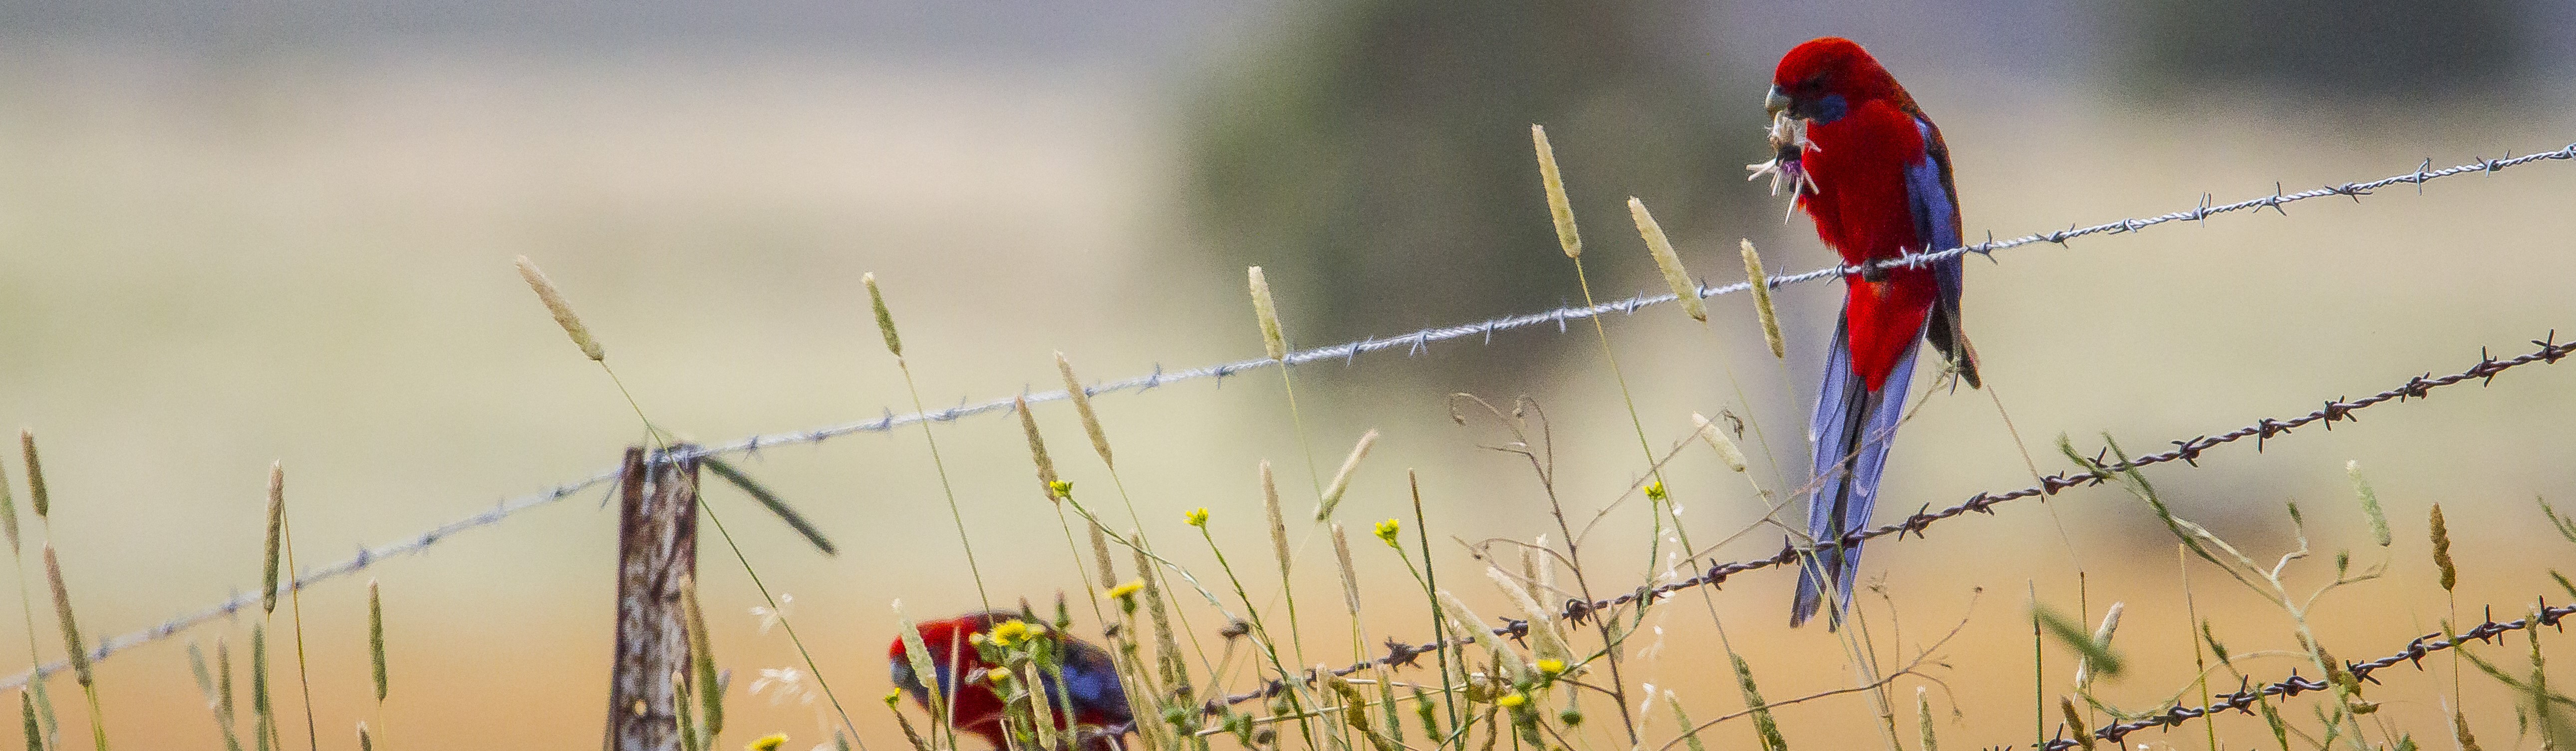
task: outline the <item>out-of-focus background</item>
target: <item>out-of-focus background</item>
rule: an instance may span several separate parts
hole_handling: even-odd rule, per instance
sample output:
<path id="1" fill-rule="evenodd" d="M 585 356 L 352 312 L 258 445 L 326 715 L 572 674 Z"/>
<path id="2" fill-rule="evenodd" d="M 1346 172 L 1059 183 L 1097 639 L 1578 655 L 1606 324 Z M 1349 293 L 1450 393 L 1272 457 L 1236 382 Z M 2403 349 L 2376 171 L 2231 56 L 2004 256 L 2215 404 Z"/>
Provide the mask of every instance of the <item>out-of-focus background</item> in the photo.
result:
<path id="1" fill-rule="evenodd" d="M 624 398 L 568 345 L 509 268 L 524 253 L 561 283 L 655 422 L 708 441 L 851 421 L 912 407 L 867 315 L 859 274 L 879 274 L 930 406 L 1052 387 L 1054 349 L 1101 380 L 1259 355 L 1241 267 L 1266 265 L 1296 345 L 1555 307 L 1580 296 L 1547 222 L 1525 133 L 1549 125 L 1605 296 L 1659 288 L 1621 206 L 1633 194 L 1653 206 L 1697 275 L 1735 279 L 1737 238 L 1759 243 L 1775 270 L 1810 270 L 1830 257 L 1739 165 L 1764 158 L 1759 101 L 1773 59 L 1799 40 L 1836 33 L 1868 44 L 1945 128 L 1971 234 L 2016 235 L 2350 180 L 2576 141 L 2576 21 L 2556 0 L 2056 3 L 1406 2 L 739 3 L 261 2 L 0 3 L 0 419 L 38 432 L 55 503 L 50 533 L 90 635 L 122 634 L 257 586 L 264 470 L 284 462 L 299 562 L 328 562 L 606 466 L 642 433 Z M 1971 266 L 1968 317 L 1993 389 L 1932 394 L 1896 450 L 1883 512 L 2026 485 L 2063 431 L 2088 448 L 2106 430 L 2141 451 L 2465 365 L 2576 321 L 2567 293 L 2576 171 L 2554 163 L 2343 201 L 2009 252 Z M 1554 530 L 1537 485 L 1486 429 L 1453 425 L 1444 394 L 1533 395 L 1553 419 L 1560 494 L 1582 514 L 1619 495 L 1642 468 L 1616 381 L 1587 330 L 1533 330 L 1296 370 L 1313 459 L 1297 444 L 1274 371 L 1099 400 L 1147 531 L 1182 542 L 1181 509 L 1211 507 L 1218 539 L 1266 572 L 1253 467 L 1269 458 L 1295 500 L 1369 427 L 1386 433 L 1339 514 L 1356 525 L 1405 512 L 1404 469 L 1417 468 L 1435 539 L 1530 538 Z M 2282 502 L 2306 505 L 2313 538 L 2393 569 L 2321 607 L 2321 638 L 2343 657 L 2382 654 L 2446 617 L 2424 553 L 2425 506 L 2442 502 L 2461 540 L 2461 612 L 2518 612 L 2576 550 L 2535 521 L 2534 497 L 2576 498 L 2576 374 L 2548 367 L 2368 413 L 2361 422 L 2152 474 L 2182 512 L 2269 556 L 2293 543 Z M 412 748 L 591 744 L 607 679 L 615 518 L 584 495 L 381 566 L 394 688 L 381 718 L 368 701 L 362 583 L 318 585 L 302 601 L 322 745 L 347 747 L 361 718 Z M 1934 694 L 1955 744 L 2028 742 L 2027 588 L 2063 609 L 2126 600 L 2132 649 L 2173 657 L 2187 642 L 2171 538 L 2127 495 L 2096 489 L 1947 525 L 1927 540 L 1876 546 L 1910 649 L 1976 607 Z M 731 494 L 711 494 L 875 748 L 901 743 L 878 699 L 897 598 L 917 618 L 970 609 L 977 601 L 918 431 L 767 451 L 745 465 L 807 511 L 844 549 L 827 559 Z M 1606 322 L 1645 427 L 1659 443 L 1686 435 L 1691 411 L 1747 416 L 1768 436 L 1767 486 L 1803 462 L 1803 417 L 1839 292 L 1813 284 L 1780 293 L 1790 357 L 1771 362 L 1743 297 L 1717 298 L 1705 327 L 1661 307 Z M 1737 708 L 1705 616 L 1721 612 L 1774 700 L 1848 684 L 1834 636 L 1782 628 L 1789 579 L 1765 574 L 1662 617 L 1664 644 L 1637 669 L 1713 717 Z M 1040 600 L 1080 586 L 1011 419 L 990 415 L 934 428 L 993 591 Z M 111 736 L 123 747 L 215 747 L 181 640 L 246 642 L 249 616 L 117 656 L 98 671 Z M 744 692 L 759 668 L 798 664 L 781 633 L 758 629 L 748 580 L 713 540 L 702 567 L 720 661 L 735 672 L 731 727 L 823 740 L 819 707 Z M 1707 452 L 1686 452 L 1667 478 L 1702 544 L 1742 529 L 1761 507 Z M 2201 569 L 2197 605 L 2243 650 L 2292 646 L 2284 620 Z M 1849 696 L 1781 710 L 1792 743 L 1874 743 L 1866 704 Z M 1585 548 L 1610 592 L 1642 580 L 1644 517 L 1631 500 Z M 1370 634 L 1429 635 L 1396 560 L 1369 547 Z M 1039 412 L 1078 488 L 1116 509 L 1068 407 Z M 2398 525 L 2393 549 L 2371 546 L 2343 471 L 2358 459 Z M 2377 694 L 2397 717 L 2438 728 L 2437 680 L 2408 677 Z M 2191 668 L 2147 659 L 2113 691 L 2152 706 Z M 2511 733 L 2502 692 L 2472 675 L 2468 703 L 2481 735 Z M 1312 542 L 1297 582 L 1332 612 L 1330 557 Z M 1716 554 L 1767 556 L 1779 535 L 1760 531 Z M 2242 718 L 2221 727 L 2245 746 L 2266 731 Z M 1489 589 L 1465 574 L 1459 591 L 1501 610 Z M 1333 627 L 1308 648 L 1346 659 Z M 83 713 L 58 697 L 75 744 Z"/>

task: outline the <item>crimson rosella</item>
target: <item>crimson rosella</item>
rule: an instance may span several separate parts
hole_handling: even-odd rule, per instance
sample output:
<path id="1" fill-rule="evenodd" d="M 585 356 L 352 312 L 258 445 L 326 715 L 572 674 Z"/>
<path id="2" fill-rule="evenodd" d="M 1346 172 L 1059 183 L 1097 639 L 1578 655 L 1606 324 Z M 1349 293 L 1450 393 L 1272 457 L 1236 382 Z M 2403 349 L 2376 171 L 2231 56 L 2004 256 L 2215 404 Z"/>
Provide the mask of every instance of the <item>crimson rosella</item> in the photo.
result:
<path id="1" fill-rule="evenodd" d="M 1862 47 L 1847 39 L 1827 37 L 1806 42 L 1790 50 L 1778 64 L 1765 108 L 1803 127 L 1804 139 L 1783 139 L 1777 169 L 1792 178 L 1796 204 L 1810 215 L 1822 242 L 1837 252 L 1847 266 L 1961 246 L 1960 218 L 1949 154 L 1939 130 L 1892 75 Z M 1974 351 L 1961 327 L 1962 262 L 1956 257 L 1918 267 L 1875 269 L 1844 277 L 1847 293 L 1810 428 L 1815 486 L 1809 501 L 1809 531 L 1817 546 L 1812 561 L 1803 564 L 1790 622 L 1794 627 L 1818 612 L 1828 581 L 1847 608 L 1858 569 L 1858 548 L 1837 541 L 1867 526 L 1892 437 L 1900 418 L 1919 343 L 1927 339 L 1971 388 L 1980 384 Z"/>
<path id="2" fill-rule="evenodd" d="M 1069 702 L 1080 743 L 1076 751 L 1115 751 L 1118 737 L 1132 730 L 1132 713 L 1109 652 L 1007 611 L 987 611 L 919 624 L 918 631 L 934 669 L 938 690 L 952 695 L 956 728 L 985 738 L 995 749 L 1008 748 L 1004 736 L 1005 700 L 994 691 L 993 664 L 986 654 L 1027 653 L 1040 639 L 1062 671 L 1062 694 L 1058 694 L 1058 680 L 1041 669 L 1051 709 Z M 930 704 L 930 688 L 917 676 L 900 637 L 888 649 L 893 682 L 926 709 Z M 1064 717 L 1050 711 L 1059 730 L 1067 727 Z"/>

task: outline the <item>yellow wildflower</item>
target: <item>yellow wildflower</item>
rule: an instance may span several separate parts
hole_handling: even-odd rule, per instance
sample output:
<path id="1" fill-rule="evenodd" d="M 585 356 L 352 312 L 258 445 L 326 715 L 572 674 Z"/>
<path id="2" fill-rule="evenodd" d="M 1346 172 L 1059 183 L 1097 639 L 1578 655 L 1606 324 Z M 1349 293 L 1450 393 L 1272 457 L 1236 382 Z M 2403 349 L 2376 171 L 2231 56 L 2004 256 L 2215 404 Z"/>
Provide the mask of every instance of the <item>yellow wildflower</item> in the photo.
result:
<path id="1" fill-rule="evenodd" d="M 789 739 L 784 733 L 774 733 L 759 738 L 746 746 L 747 751 L 776 751 Z"/>
<path id="2" fill-rule="evenodd" d="M 1190 526 L 1203 528 L 1207 524 L 1210 514 L 1209 509 L 1201 507 L 1185 513 L 1185 519 Z"/>
<path id="3" fill-rule="evenodd" d="M 1070 497 L 1072 484 L 1070 481 L 1057 480 L 1049 483 L 1048 487 L 1054 497 L 1061 498 L 1065 498 Z"/>
<path id="4" fill-rule="evenodd" d="M 1006 668 L 996 667 L 987 671 L 985 676 L 988 681 L 997 684 L 1003 683 L 1011 678 L 1012 674 L 1010 670 Z"/>
<path id="5" fill-rule="evenodd" d="M 1658 480 L 1647 485 L 1644 489 L 1645 495 L 1651 500 L 1660 502 L 1666 500 L 1668 493 L 1663 483 Z"/>
<path id="6" fill-rule="evenodd" d="M 1400 548 L 1397 538 L 1401 530 L 1400 520 L 1390 518 L 1375 525 L 1375 536 L 1389 546 Z"/>
<path id="7" fill-rule="evenodd" d="M 996 645 L 1007 648 L 1027 638 L 1030 634 L 1030 624 L 1021 620 L 1013 619 L 997 625 L 990 631 L 991 639 Z"/>
<path id="8" fill-rule="evenodd" d="M 1542 673 L 1550 676 L 1563 674 L 1567 670 L 1567 665 L 1563 660 L 1550 658 L 1537 661 L 1537 668 Z"/>
<path id="9" fill-rule="evenodd" d="M 1137 594 L 1144 586 L 1142 580 L 1135 580 L 1117 586 L 1108 591 L 1108 596 L 1121 599 L 1130 598 Z"/>
<path id="10" fill-rule="evenodd" d="M 1505 708 L 1518 708 L 1526 704 L 1529 700 L 1526 694 L 1516 692 L 1497 698 L 1496 704 Z"/>

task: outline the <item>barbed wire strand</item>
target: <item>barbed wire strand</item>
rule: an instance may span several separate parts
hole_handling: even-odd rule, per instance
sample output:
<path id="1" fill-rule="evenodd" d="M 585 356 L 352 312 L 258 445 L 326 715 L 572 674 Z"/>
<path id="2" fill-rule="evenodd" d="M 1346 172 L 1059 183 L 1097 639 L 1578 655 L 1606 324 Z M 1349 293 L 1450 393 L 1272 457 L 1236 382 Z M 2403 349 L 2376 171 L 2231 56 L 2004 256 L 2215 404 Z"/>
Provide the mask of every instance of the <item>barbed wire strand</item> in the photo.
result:
<path id="1" fill-rule="evenodd" d="M 2127 471 L 2177 461 L 2198 467 L 2196 460 L 2206 450 L 2250 437 L 2256 439 L 2259 451 L 2263 443 L 2310 424 L 2358 421 L 2352 414 L 2384 402 L 2428 398 L 2433 390 L 2473 380 L 2485 383 L 2506 370 L 2533 363 L 2551 364 L 2576 353 L 2576 341 L 2556 343 L 2553 329 L 2547 337 L 2533 341 L 2536 351 L 2499 360 L 2482 349 L 2479 362 L 2458 373 L 2436 377 L 2428 372 L 2394 388 L 2359 399 L 2329 400 L 2321 409 L 2287 420 L 2265 419 L 2224 434 L 2171 442 L 2177 448 L 2119 463 L 2097 458 L 2100 471 L 2047 476 L 2036 486 L 2001 494 L 1982 492 L 1954 506 L 1937 511 L 1918 512 L 1899 522 L 1853 533 L 1840 539 L 1842 545 L 1856 545 L 1874 538 L 1911 533 L 1919 538 L 1930 525 L 1971 512 L 1992 514 L 1994 505 L 2014 499 L 2053 494 L 2065 489 L 2100 485 Z M 1785 544 L 1781 552 L 1767 558 L 1716 564 L 1695 577 L 1635 589 L 1628 593 L 1601 600 L 1569 600 L 1557 616 L 1573 623 L 1614 608 L 1700 586 L 1717 586 L 1733 575 L 1795 563 L 1799 548 Z M 1418 656 L 1446 647 L 1467 645 L 1471 640 L 1449 639 L 1417 645 L 1390 637 L 1386 643 L 1390 655 L 1331 670 L 1340 677 L 1379 666 L 1410 666 Z M 1224 697 L 1224 705 L 1267 697 L 1281 688 L 1275 680 L 1258 691 Z M 1518 638 L 1526 634 L 1527 622 L 1506 619 L 1507 626 L 1493 629 L 1494 635 Z M 1217 711 L 1220 705 L 1211 701 L 1210 711 Z"/>
<path id="2" fill-rule="evenodd" d="M 2111 724 L 2092 731 L 2095 738 L 2119 743 L 2127 734 L 2150 728 L 2177 726 L 2191 719 L 2232 710 L 2252 714 L 2249 708 L 2265 696 L 2296 697 L 2300 692 L 2325 690 L 2331 687 L 2326 682 L 2297 676 L 2295 671 L 2288 679 L 2256 688 L 2242 682 L 2238 691 L 2212 696 L 2210 705 L 2194 708 L 2174 707 L 2153 715 L 2128 722 Z M 2564 617 L 2576 613 L 2576 606 L 2542 607 L 2534 616 L 2503 622 L 2490 620 L 2449 638 L 2439 631 L 2418 637 L 2397 653 L 2367 662 L 2346 662 L 2345 666 L 2356 679 L 2378 684 L 2370 675 L 2377 670 L 2411 662 L 2421 672 L 2421 658 L 2433 653 L 2457 647 L 2469 640 L 2484 642 L 2511 631 L 2540 626 L 2559 627 Z M 2041 746 L 2042 751 L 2066 751 L 2083 745 L 2076 740 L 2060 738 Z"/>
<path id="3" fill-rule="evenodd" d="M 2576 160 L 2576 142 L 2560 149 L 2433 169 L 2429 157 L 2415 171 L 2364 182 L 2350 182 L 2292 193 L 2281 192 L 2228 204 L 2212 205 L 2207 195 L 2192 209 L 1903 256 L 1863 267 L 1842 265 L 1767 279 L 1772 289 L 1875 269 L 1916 266 L 1969 253 L 1991 256 L 1994 251 L 2045 242 L 2060 244 L 2089 235 L 2126 233 L 2176 221 L 2199 220 L 2218 214 L 2271 208 L 2285 216 L 2282 205 L 2329 196 L 2360 198 L 2389 185 L 2426 182 L 2471 173 L 2490 174 L 2544 160 Z M 1489 345 L 1493 333 L 1553 323 L 1562 333 L 1569 322 L 1676 301 L 1676 294 L 1639 294 L 1626 300 L 1494 318 L 1475 323 L 1427 328 L 1394 337 L 1370 337 L 1354 342 L 1293 352 L 1280 359 L 1250 359 L 1172 372 L 1161 371 L 1084 388 L 1086 395 L 1147 391 L 1169 383 L 1228 376 L 1263 368 L 1340 359 L 1351 363 L 1360 354 L 1405 347 L 1409 356 L 1424 352 L 1431 343 L 1481 335 Z M 419 552 L 460 532 L 492 525 L 615 478 L 614 469 L 534 494 L 503 500 L 493 509 L 381 547 L 361 549 L 356 557 L 306 571 L 280 586 L 281 592 L 356 573 L 387 557 Z M 882 418 L 790 433 L 763 434 L 703 448 L 680 459 L 758 451 L 770 447 L 816 443 L 847 434 L 886 431 L 924 421 L 948 422 L 980 414 L 1009 411 L 1017 401 L 1040 403 L 1068 399 L 1068 392 L 1056 390 L 957 406 L 944 410 L 896 414 L 889 410 Z M 235 612 L 258 595 L 237 593 L 226 601 L 143 630 L 104 639 L 92 653 L 93 662 Z M 1748 281 L 1719 286 L 1698 285 L 1696 295 L 1705 298 L 1750 290 Z M 26 685 L 27 671 L 0 680 L 0 689 Z M 36 667 L 35 676 L 49 675 L 67 665 L 60 661 Z"/>

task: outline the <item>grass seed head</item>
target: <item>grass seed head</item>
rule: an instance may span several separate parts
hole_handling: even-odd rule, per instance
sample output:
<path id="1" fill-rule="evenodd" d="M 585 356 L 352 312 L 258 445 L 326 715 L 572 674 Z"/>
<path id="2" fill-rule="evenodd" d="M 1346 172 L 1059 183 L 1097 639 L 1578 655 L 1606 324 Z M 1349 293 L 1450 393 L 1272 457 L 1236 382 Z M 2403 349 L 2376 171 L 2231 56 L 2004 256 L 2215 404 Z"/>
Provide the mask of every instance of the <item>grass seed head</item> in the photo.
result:
<path id="1" fill-rule="evenodd" d="M 22 711 L 22 719 L 26 749 L 45 749 L 44 737 L 29 690 L 22 689 L 20 694 Z"/>
<path id="2" fill-rule="evenodd" d="M 47 577 L 65 644 L 68 658 L 79 684 L 85 687 L 93 685 L 90 657 L 80 634 L 54 548 L 48 543 L 42 548 Z"/>
<path id="3" fill-rule="evenodd" d="M 273 462 L 268 485 L 268 502 L 266 508 L 266 533 L 264 550 L 262 607 L 264 613 L 273 614 L 277 604 L 281 575 L 281 552 L 285 513 L 284 507 L 282 463 Z"/>
<path id="4" fill-rule="evenodd" d="M 1640 199 L 1632 196 L 1628 203 L 1632 218 L 1655 263 L 1669 287 L 1683 306 L 1685 313 L 1698 321 L 1706 322 L 1707 315 L 1704 304 L 1663 230 Z"/>
<path id="5" fill-rule="evenodd" d="M 537 295 L 553 317 L 587 358 L 596 361 L 604 361 L 604 350 L 580 320 L 553 282 L 526 256 L 518 256 L 515 263 L 521 276 Z"/>
<path id="6" fill-rule="evenodd" d="M 1020 419 L 1043 493 L 1051 501 L 1061 503 L 1062 497 L 1056 489 L 1059 479 L 1046 448 L 1041 434 L 1024 397 L 1015 399 L 1014 410 Z"/>
<path id="7" fill-rule="evenodd" d="M 381 704 L 387 699 L 389 689 L 383 615 L 379 583 L 371 578 L 368 583 L 369 641 L 372 667 L 372 678 L 376 701 Z M 694 621 L 694 605 L 692 600 L 691 615 Z"/>
<path id="8" fill-rule="evenodd" d="M 1536 156 L 1551 217 L 1561 245 L 1567 257 L 1578 259 L 1582 252 L 1582 245 L 1555 155 L 1543 126 L 1533 123 L 1531 132 Z"/>
<path id="9" fill-rule="evenodd" d="M 1928 696 L 1928 687 L 1918 686 L 1915 697 L 1920 737 L 1920 751 L 1937 751 L 1936 726 Z"/>
<path id="10" fill-rule="evenodd" d="M 1691 417 L 1697 430 L 1697 435 L 1717 452 L 1722 460 L 1731 471 L 1741 473 L 1747 471 L 1748 465 L 1745 456 L 1723 429 L 1709 418 L 1699 413 L 1694 412 Z"/>
<path id="11" fill-rule="evenodd" d="M 2096 740 L 2090 731 L 2089 726 L 2077 709 L 2072 697 L 2061 697 L 2060 707 L 2065 724 L 2073 734 L 2078 746 L 2086 751 L 2094 751 L 2096 747 Z"/>
<path id="12" fill-rule="evenodd" d="M 2429 522 L 2432 550 L 2432 558 L 2440 573 L 2439 583 L 2446 592 L 2454 590 L 2458 579 L 2456 566 L 2450 554 L 2451 541 L 2441 507 L 2437 502 L 2430 507 Z"/>
<path id="13" fill-rule="evenodd" d="M 1263 498 L 1264 508 L 1278 566 L 1284 578 L 1291 569 L 1292 554 L 1289 546 L 1282 507 L 1276 485 L 1271 463 L 1264 459 L 1258 466 L 1258 476 Z"/>
<path id="14" fill-rule="evenodd" d="M 1068 397 L 1073 403 L 1095 449 L 1106 465 L 1114 468 L 1114 461 L 1108 440 L 1090 401 L 1088 392 L 1081 384 L 1065 355 L 1059 350 L 1054 356 L 1064 382 Z"/>
<path id="15" fill-rule="evenodd" d="M 1273 298 L 1262 267 L 1252 265 L 1248 269 L 1249 287 L 1256 315 L 1263 339 L 1267 356 L 1273 360 L 1284 360 L 1287 351 L 1281 326 Z"/>
<path id="16" fill-rule="evenodd" d="M 35 513 L 40 520 L 49 518 L 49 495 L 41 467 L 37 446 L 31 430 L 22 429 L 21 435 L 22 455 L 26 470 L 31 503 Z M 15 538 L 13 534 L 13 546 Z"/>
<path id="17" fill-rule="evenodd" d="M 0 464 L 0 534 L 4 534 L 12 552 L 14 558 L 21 554 L 21 535 L 15 505 L 14 495 L 9 486 L 5 470 L 5 464 Z"/>
<path id="18" fill-rule="evenodd" d="M 1359 439 L 1324 491 L 1314 516 L 1315 520 L 1322 521 L 1329 518 L 1347 490 L 1357 468 L 1379 437 L 1380 432 L 1372 428 Z"/>
<path id="19" fill-rule="evenodd" d="M 1329 526 L 1348 608 L 1355 618 L 1360 612 L 1359 586 L 1354 567 L 1345 530 L 1341 524 L 1335 522 Z"/>
<path id="20" fill-rule="evenodd" d="M 862 282 L 869 296 L 874 317 L 890 353 L 898 358 L 902 358 L 902 347 L 898 333 L 873 272 L 863 273 Z"/>
<path id="21" fill-rule="evenodd" d="M 1105 530 L 1095 519 L 1088 523 L 1088 534 L 1099 576 L 1098 581 L 1105 583 L 1116 580 L 1114 562 Z"/>
<path id="22" fill-rule="evenodd" d="M 2347 463 L 2347 472 L 2355 487 L 2356 494 L 2369 521 L 2375 543 L 2384 548 L 2392 544 L 2391 529 L 2373 488 L 2363 475 L 2356 459 Z"/>
<path id="23" fill-rule="evenodd" d="M 1746 238 L 1740 241 L 1740 248 L 1746 269 L 1749 284 L 1766 341 L 1776 358 L 1785 358 L 1785 341 L 1781 332 L 1776 312 L 1771 299 L 1769 278 L 1765 271 L 1760 257 L 1754 245 Z"/>

